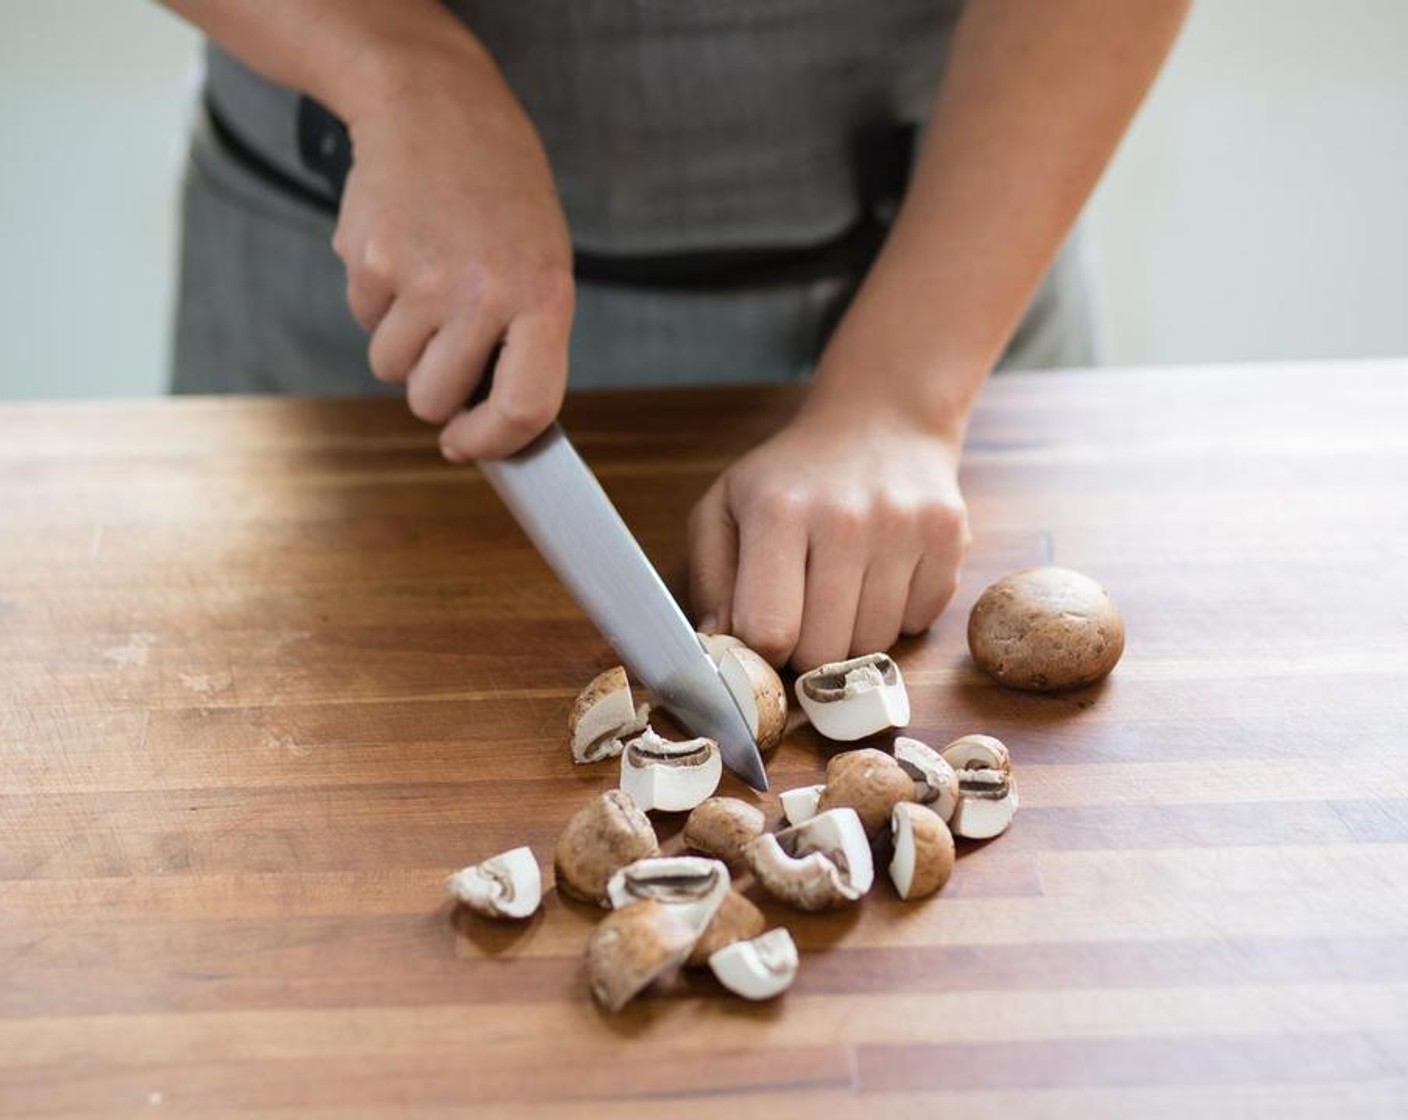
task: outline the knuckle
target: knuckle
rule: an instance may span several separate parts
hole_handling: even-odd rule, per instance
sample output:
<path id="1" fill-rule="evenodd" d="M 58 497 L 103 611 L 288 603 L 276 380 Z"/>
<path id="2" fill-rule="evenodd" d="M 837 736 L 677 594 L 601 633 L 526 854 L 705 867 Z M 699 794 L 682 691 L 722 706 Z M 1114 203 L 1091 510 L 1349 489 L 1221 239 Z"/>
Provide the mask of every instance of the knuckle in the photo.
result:
<path id="1" fill-rule="evenodd" d="M 770 487 L 758 490 L 747 502 L 750 511 L 773 522 L 795 523 L 805 518 L 809 505 L 809 501 L 805 493 L 799 489 L 791 487 Z"/>
<path id="2" fill-rule="evenodd" d="M 530 396 L 511 396 L 498 403 L 496 410 L 500 419 L 507 428 L 518 434 L 535 434 L 550 424 L 557 413 L 556 401 L 549 396 L 541 394 Z"/>
<path id="3" fill-rule="evenodd" d="M 442 423 L 450 418 L 452 410 L 446 408 L 442 396 L 434 385 L 419 381 L 409 383 L 407 390 L 407 405 L 412 414 L 422 421 L 429 423 Z"/>
<path id="4" fill-rule="evenodd" d="M 735 620 L 736 633 L 741 640 L 774 665 L 782 664 L 795 649 L 797 635 L 795 628 L 777 619 L 752 619 L 740 617 Z"/>
<path id="5" fill-rule="evenodd" d="M 526 302 L 531 307 L 556 318 L 570 318 L 575 308 L 575 283 L 570 269 L 549 267 L 538 270 L 527 282 Z"/>

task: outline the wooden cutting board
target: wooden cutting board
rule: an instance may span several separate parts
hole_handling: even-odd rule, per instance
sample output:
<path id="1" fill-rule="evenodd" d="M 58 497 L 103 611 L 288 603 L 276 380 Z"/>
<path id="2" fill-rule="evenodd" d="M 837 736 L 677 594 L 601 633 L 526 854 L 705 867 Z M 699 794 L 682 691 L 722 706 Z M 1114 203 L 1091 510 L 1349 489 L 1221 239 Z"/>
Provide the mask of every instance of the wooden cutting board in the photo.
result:
<path id="1" fill-rule="evenodd" d="M 579 956 L 596 914 L 550 895 L 536 921 L 506 929 L 452 915 L 441 885 L 448 870 L 524 842 L 545 862 L 568 814 L 614 780 L 611 767 L 572 767 L 563 728 L 571 697 L 612 658 L 472 470 L 440 464 L 432 437 L 392 402 L 165 401 L 130 405 L 17 405 L 0 409 L 0 1114 L 396 1116 L 477 1108 L 574 1116 L 1060 1116 L 1403 1115 L 1408 1085 L 1408 364 L 1308 365 L 1031 374 L 996 377 L 979 406 L 964 467 L 976 538 L 958 598 L 932 633 L 897 650 L 914 698 L 911 733 L 938 745 L 970 730 L 998 734 L 1012 747 L 1023 807 L 1007 836 L 963 849 L 953 884 L 928 904 L 900 904 L 883 883 L 855 910 L 823 916 L 768 915 L 792 928 L 804 956 L 796 987 L 778 1004 L 748 1007 L 689 975 L 608 1020 L 589 1002 Z M 790 390 L 585 394 L 569 402 L 566 425 L 660 568 L 680 586 L 684 514 L 721 466 L 783 422 L 798 400 Z M 968 608 L 987 581 L 1049 555 L 1105 582 L 1125 611 L 1126 658 L 1104 687 L 1058 699 L 1001 691 L 971 667 L 962 637 Z M 800 728 L 770 762 L 775 790 L 816 780 L 831 749 Z"/>

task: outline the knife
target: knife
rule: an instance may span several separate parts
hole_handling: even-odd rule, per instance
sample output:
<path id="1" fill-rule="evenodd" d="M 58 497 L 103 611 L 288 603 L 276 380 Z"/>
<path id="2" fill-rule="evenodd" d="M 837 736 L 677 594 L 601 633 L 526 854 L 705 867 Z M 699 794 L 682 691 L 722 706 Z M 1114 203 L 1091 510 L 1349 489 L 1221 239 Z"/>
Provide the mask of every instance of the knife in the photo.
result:
<path id="1" fill-rule="evenodd" d="M 507 459 L 479 461 L 478 467 L 555 573 L 620 657 L 629 673 L 644 684 L 691 734 L 716 740 L 727 766 L 755 790 L 765 791 L 769 784 L 754 736 L 714 663 L 703 648 L 696 633 L 600 485 L 559 425 L 555 424 L 523 450 Z"/>

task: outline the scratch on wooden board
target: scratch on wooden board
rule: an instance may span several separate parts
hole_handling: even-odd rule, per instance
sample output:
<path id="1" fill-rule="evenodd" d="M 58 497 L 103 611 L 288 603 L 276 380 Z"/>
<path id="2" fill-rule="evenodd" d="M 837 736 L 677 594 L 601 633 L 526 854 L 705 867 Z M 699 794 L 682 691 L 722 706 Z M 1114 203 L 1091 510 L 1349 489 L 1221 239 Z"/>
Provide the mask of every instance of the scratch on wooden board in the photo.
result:
<path id="1" fill-rule="evenodd" d="M 111 647 L 103 651 L 103 656 L 117 665 L 123 667 L 140 667 L 148 665 L 150 649 L 157 636 L 149 632 L 135 632 L 129 636 L 128 641 L 122 646 Z"/>

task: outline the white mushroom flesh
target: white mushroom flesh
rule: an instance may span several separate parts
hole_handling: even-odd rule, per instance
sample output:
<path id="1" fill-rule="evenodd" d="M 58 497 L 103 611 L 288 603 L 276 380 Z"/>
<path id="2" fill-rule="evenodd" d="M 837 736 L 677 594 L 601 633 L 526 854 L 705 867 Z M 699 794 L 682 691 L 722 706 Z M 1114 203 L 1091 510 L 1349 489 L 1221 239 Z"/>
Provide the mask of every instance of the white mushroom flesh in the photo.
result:
<path id="1" fill-rule="evenodd" d="M 713 739 L 701 738 L 676 742 L 664 739 L 647 727 L 640 736 L 627 742 L 621 756 L 620 788 L 644 811 L 686 811 L 694 808 L 713 794 L 722 778 L 722 754 Z"/>
<path id="2" fill-rule="evenodd" d="M 798 949 L 786 928 L 776 928 L 751 940 L 735 942 L 716 951 L 709 958 L 710 968 L 722 985 L 732 992 L 749 1000 L 764 1000 L 776 997 L 789 988 L 795 978 L 799 965 Z"/>
<path id="3" fill-rule="evenodd" d="M 717 661 L 721 679 L 737 704 L 760 750 L 768 751 L 778 744 L 785 729 L 787 717 L 786 691 L 775 670 L 759 655 L 741 644 L 724 650 Z"/>
<path id="4" fill-rule="evenodd" d="M 779 799 L 785 819 L 792 825 L 797 825 L 817 815 L 819 801 L 825 785 L 813 785 L 786 790 L 779 794 Z"/>
<path id="5" fill-rule="evenodd" d="M 682 856 L 654 858 L 639 860 L 617 871 L 608 883 L 607 891 L 612 907 L 619 909 L 643 900 L 653 900 L 667 907 L 685 921 L 699 935 L 705 930 L 730 890 L 732 877 L 723 861 L 700 857 Z"/>
<path id="6" fill-rule="evenodd" d="M 537 861 L 528 847 L 519 847 L 452 874 L 445 883 L 452 896 L 469 908 L 488 917 L 515 919 L 527 918 L 537 910 L 541 901 L 541 874 Z"/>
<path id="7" fill-rule="evenodd" d="M 945 822 L 951 818 L 958 799 L 958 777 L 952 765 L 937 751 L 917 739 L 901 736 L 894 740 L 894 758 L 915 782 L 915 800 L 932 808 Z"/>
<path id="8" fill-rule="evenodd" d="M 821 735 L 837 741 L 853 741 L 892 727 L 904 727 L 910 719 L 910 703 L 898 665 L 885 654 L 876 653 L 844 661 L 823 665 L 799 677 L 796 684 L 796 694 L 804 711 Z"/>
<path id="9" fill-rule="evenodd" d="M 958 786 L 958 799 L 948 824 L 955 835 L 976 840 L 990 839 L 999 835 L 1009 826 L 1019 806 L 1017 788 L 1011 773 L 1009 752 L 1001 741 L 986 735 L 969 735 L 961 738 L 944 749 L 941 756 L 955 769 Z"/>

